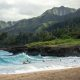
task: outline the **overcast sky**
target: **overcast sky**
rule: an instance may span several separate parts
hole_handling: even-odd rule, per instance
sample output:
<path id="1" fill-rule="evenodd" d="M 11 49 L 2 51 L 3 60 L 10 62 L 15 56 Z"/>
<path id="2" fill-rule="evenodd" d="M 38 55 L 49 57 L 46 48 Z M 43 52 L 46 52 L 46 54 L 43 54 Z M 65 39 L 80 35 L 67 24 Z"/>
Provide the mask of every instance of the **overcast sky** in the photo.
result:
<path id="1" fill-rule="evenodd" d="M 0 20 L 6 20 L 4 21 L 14 20 L 18 20 L 26 18 L 31 18 L 37 16 L 38 16 L 44 12 L 44 11 L 53 7 L 63 6 L 75 8 L 80 8 L 80 0 L 0 0 Z"/>

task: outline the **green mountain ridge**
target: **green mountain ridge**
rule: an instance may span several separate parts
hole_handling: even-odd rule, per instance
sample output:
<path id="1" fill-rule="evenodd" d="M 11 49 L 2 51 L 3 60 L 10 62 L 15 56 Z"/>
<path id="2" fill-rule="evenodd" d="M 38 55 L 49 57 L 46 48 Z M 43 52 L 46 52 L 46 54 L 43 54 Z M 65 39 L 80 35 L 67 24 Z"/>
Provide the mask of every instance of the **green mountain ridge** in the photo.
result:
<path id="1" fill-rule="evenodd" d="M 68 15 L 67 14 L 64 18 L 63 17 L 64 21 L 59 22 L 55 24 L 52 24 L 51 27 L 48 28 L 54 27 L 52 28 L 63 28 L 65 26 L 69 26 L 70 24 L 70 26 L 75 24 L 78 25 L 80 22 L 80 9 L 79 9 L 74 13 L 72 15 L 72 13 Z M 78 27 L 79 26 L 77 26 L 77 27 Z M 51 28 L 51 30 L 52 30 L 52 29 Z"/>
<path id="2" fill-rule="evenodd" d="M 5 46 L 8 47 L 8 46 L 15 46 L 15 45 L 18 45 L 19 46 L 19 45 L 25 45 L 25 44 L 32 43 L 32 42 L 38 42 L 38 41 L 43 42 L 43 41 L 50 41 L 50 40 L 54 40 L 54 39 L 70 39 L 70 38 L 80 39 L 80 9 L 77 10 L 73 12 L 72 13 L 73 9 L 71 10 L 71 7 L 70 10 L 72 11 L 67 14 L 65 14 L 65 15 L 63 14 L 63 16 L 62 15 L 54 15 L 53 13 L 47 13 L 45 12 L 45 15 L 43 15 L 44 13 L 40 16 L 31 19 L 23 19 L 23 20 L 20 20 L 16 22 L 14 25 L 11 26 L 0 30 L 0 47 L 5 47 Z M 59 7 L 60 9 L 63 8 L 63 7 Z M 66 7 L 64 7 L 66 9 Z M 46 44 L 47 45 L 47 43 Z M 69 8 L 68 8 L 69 9 Z M 52 9 L 51 9 L 52 10 Z"/>
<path id="3" fill-rule="evenodd" d="M 66 7 L 62 6 L 60 7 L 55 7 L 51 9 L 48 10 L 42 14 L 43 16 L 47 14 L 52 14 L 60 16 L 67 15 L 67 14 L 76 12 L 76 9 Z"/>
<path id="4" fill-rule="evenodd" d="M 0 29 L 4 29 L 5 28 L 10 27 L 16 23 L 13 21 L 4 22 L 6 21 L 0 21 Z"/>
<path id="5" fill-rule="evenodd" d="M 64 17 L 71 13 L 75 13 L 76 9 L 69 8 L 61 6 L 62 7 L 56 7 L 49 10 L 45 12 L 40 16 L 30 19 L 24 19 L 19 21 L 15 24 L 10 27 L 8 27 L 4 29 L 0 30 L 2 32 L 6 32 L 14 34 L 17 34 L 21 32 L 23 33 L 28 32 L 35 32 L 40 30 L 44 30 L 45 27 L 47 27 L 52 24 L 53 21 L 54 24 L 61 21 L 62 20 L 64 20 Z"/>

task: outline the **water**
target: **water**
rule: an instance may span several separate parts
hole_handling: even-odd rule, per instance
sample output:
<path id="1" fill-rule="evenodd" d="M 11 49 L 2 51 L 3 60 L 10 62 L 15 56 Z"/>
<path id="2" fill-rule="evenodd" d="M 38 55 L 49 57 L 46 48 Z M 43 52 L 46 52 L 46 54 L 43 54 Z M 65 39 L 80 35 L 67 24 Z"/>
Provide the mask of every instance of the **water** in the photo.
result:
<path id="1" fill-rule="evenodd" d="M 13 57 L 12 53 L 10 53 L 6 51 L 0 50 L 0 74 L 12 74 L 21 73 L 25 73 L 37 71 L 47 70 L 54 69 L 61 69 L 73 67 L 78 67 L 79 66 L 80 68 L 80 57 L 52 57 L 46 56 L 44 57 L 40 55 L 34 56 L 30 56 L 25 54 L 27 53 L 21 53 L 17 55 L 14 55 Z"/>

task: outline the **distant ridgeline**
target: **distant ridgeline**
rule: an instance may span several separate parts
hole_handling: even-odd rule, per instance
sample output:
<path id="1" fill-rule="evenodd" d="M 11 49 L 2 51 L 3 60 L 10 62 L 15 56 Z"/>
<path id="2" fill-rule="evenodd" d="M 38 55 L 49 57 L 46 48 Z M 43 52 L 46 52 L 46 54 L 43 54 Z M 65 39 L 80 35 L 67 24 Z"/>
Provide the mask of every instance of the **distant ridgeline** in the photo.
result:
<path id="1" fill-rule="evenodd" d="M 60 7 L 55 7 L 46 11 L 41 15 L 37 17 L 29 19 L 25 19 L 13 22 L 9 21 L 11 22 L 0 21 L 0 47 L 4 47 L 6 44 L 6 46 L 13 45 L 22 45 L 33 42 L 39 41 L 43 41 L 52 40 L 58 38 L 80 38 L 80 9 L 75 9 L 62 6 Z"/>

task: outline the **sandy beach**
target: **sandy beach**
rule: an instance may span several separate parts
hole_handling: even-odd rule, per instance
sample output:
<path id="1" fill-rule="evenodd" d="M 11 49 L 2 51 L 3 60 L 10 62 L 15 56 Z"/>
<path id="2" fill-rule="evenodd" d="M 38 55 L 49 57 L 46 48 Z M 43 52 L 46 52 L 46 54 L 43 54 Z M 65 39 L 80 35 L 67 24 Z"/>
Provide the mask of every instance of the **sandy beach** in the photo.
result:
<path id="1" fill-rule="evenodd" d="M 80 80 L 80 68 L 73 68 L 69 69 L 57 70 L 46 71 L 36 72 L 32 73 L 20 74 L 12 74 L 10 75 L 11 74 L 6 75 L 8 74 L 4 75 L 0 75 L 0 80 Z"/>
<path id="2" fill-rule="evenodd" d="M 0 80 L 80 80 L 80 57 L 54 57 L 46 56 L 44 57 L 40 55 L 36 56 L 31 56 L 27 55 L 24 53 L 12 56 L 9 56 L 10 53 L 2 51 L 1 50 L 0 57 Z M 27 61 L 28 63 L 24 64 L 22 63 L 25 62 Z M 28 62 L 29 60 L 30 62 Z"/>

